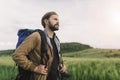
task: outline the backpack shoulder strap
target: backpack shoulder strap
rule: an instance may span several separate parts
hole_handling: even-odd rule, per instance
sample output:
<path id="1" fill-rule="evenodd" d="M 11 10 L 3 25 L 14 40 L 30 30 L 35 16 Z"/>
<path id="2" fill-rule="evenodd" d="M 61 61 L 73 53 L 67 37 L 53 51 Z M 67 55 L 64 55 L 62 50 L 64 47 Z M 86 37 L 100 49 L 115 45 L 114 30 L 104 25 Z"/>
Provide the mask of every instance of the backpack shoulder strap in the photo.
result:
<path id="1" fill-rule="evenodd" d="M 38 31 L 41 37 L 41 51 L 42 55 L 41 53 L 41 59 L 40 63 L 46 65 L 47 67 L 47 63 L 49 56 L 48 58 L 47 49 L 47 41 L 46 37 L 45 32 L 39 29 L 36 29 L 35 32 L 37 31 L 37 33 Z"/>
<path id="2" fill-rule="evenodd" d="M 41 29 L 36 29 L 35 32 L 37 31 L 37 33 L 38 31 L 41 37 L 41 49 L 42 47 L 41 52 L 44 53 L 47 51 L 46 46 L 47 41 L 46 38 L 44 31 L 40 30 Z"/>

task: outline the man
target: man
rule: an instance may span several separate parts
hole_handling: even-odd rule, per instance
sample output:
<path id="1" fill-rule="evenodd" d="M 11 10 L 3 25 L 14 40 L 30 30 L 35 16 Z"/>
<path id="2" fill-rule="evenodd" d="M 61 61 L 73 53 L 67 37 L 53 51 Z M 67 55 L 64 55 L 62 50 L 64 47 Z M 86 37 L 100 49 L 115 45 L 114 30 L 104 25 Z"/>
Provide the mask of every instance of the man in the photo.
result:
<path id="1" fill-rule="evenodd" d="M 43 16 L 41 21 L 44 28 L 44 32 L 46 36 L 47 42 L 47 56 L 48 54 L 47 60 L 48 58 L 47 62 L 45 62 L 46 58 L 47 57 L 40 56 L 42 55 L 41 50 L 41 37 L 39 33 L 37 32 L 32 33 L 32 34 L 25 39 L 22 43 L 15 51 L 13 55 L 13 59 L 18 65 L 24 69 L 32 72 L 32 80 L 61 80 L 61 76 L 60 73 L 64 73 L 66 71 L 66 67 L 63 63 L 61 58 L 60 47 L 60 43 L 55 33 L 53 32 L 59 30 L 59 21 L 57 13 L 53 12 L 49 12 L 47 13 Z M 29 55 L 29 60 L 28 57 L 25 56 L 28 55 Z M 42 63 L 39 62 L 42 61 Z M 42 59 L 43 57 L 43 61 Z"/>

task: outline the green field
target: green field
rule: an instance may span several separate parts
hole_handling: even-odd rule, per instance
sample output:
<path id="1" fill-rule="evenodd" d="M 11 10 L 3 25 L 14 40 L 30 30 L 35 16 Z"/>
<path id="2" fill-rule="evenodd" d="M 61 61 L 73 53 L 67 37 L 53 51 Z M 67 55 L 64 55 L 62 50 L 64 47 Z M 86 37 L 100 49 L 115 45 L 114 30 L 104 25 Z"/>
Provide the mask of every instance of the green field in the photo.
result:
<path id="1" fill-rule="evenodd" d="M 16 75 L 17 75 L 17 69 L 16 65 L 11 58 L 11 56 L 9 55 L 7 56 L 0 56 L 0 80 L 14 80 Z"/>
<path id="2" fill-rule="evenodd" d="M 106 58 L 101 59 L 99 58 L 100 59 L 96 58 L 71 58 L 65 57 L 64 59 L 67 65 L 69 71 L 72 72 L 72 77 L 69 79 L 67 80 L 120 80 L 120 59 L 118 58 L 108 58 L 110 59 Z"/>
<path id="3" fill-rule="evenodd" d="M 119 60 L 120 54 L 120 50 L 116 49 L 90 49 L 86 50 L 80 51 L 69 53 L 65 53 L 63 54 L 64 58 L 63 56 L 64 62 L 65 62 L 67 66 L 67 69 L 70 73 L 71 71 L 72 76 L 68 79 L 66 80 L 120 80 L 120 58 Z M 0 55 L 0 80 L 14 80 L 15 77 L 17 73 L 17 66 L 16 68 L 15 64 L 11 58 L 11 55 Z"/>

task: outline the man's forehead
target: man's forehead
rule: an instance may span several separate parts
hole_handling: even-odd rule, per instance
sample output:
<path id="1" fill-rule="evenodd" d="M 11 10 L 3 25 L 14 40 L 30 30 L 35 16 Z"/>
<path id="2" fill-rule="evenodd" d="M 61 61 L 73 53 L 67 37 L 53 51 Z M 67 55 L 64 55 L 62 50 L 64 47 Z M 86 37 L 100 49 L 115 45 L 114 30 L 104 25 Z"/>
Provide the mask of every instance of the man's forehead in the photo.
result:
<path id="1" fill-rule="evenodd" d="M 50 19 L 51 18 L 58 18 L 58 15 L 51 15 Z"/>

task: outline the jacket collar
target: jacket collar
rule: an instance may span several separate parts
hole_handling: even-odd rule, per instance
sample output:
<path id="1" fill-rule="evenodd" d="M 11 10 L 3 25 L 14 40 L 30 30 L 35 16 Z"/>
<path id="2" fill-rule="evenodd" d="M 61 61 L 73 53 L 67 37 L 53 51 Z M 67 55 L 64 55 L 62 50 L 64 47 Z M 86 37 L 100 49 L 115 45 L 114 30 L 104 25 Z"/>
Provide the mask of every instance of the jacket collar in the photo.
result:
<path id="1" fill-rule="evenodd" d="M 54 36 L 53 37 L 58 51 L 59 54 L 60 52 L 60 42 L 58 38 L 54 32 Z M 46 30 L 44 28 L 44 34 L 45 32 L 47 42 L 51 49 L 53 50 L 53 47 L 51 43 L 50 39 Z"/>

